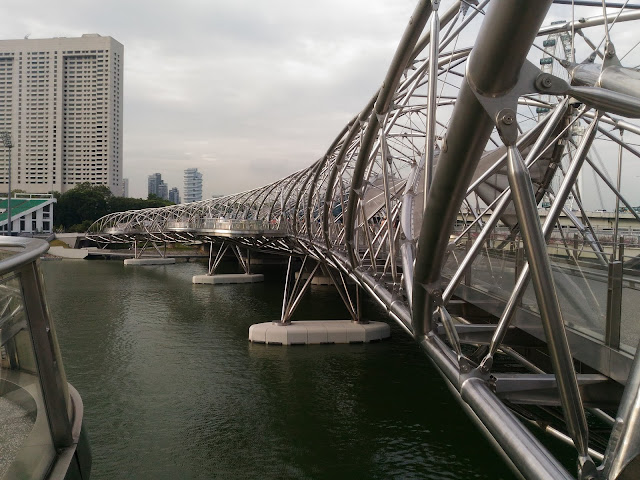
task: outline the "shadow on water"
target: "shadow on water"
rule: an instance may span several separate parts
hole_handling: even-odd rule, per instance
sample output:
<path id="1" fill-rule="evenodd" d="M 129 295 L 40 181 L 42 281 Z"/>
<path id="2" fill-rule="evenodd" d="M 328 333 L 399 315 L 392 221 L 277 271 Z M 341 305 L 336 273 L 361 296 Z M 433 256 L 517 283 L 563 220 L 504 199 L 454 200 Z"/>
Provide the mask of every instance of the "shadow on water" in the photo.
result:
<path id="1" fill-rule="evenodd" d="M 191 284 L 192 275 L 205 273 L 202 264 L 188 263 L 166 266 L 124 268 L 120 262 L 94 261 L 43 262 L 50 307 L 56 323 L 68 377 L 82 395 L 94 457 L 94 479 L 251 479 L 390 478 L 511 479 L 512 474 L 454 401 L 443 382 L 411 339 L 393 324 L 391 340 L 377 344 L 282 347 L 249 344 L 246 338 L 250 324 L 279 318 L 282 299 L 281 274 L 268 276 L 267 283 L 217 286 Z M 313 288 L 296 316 L 302 319 L 347 318 L 337 293 L 326 287 Z M 373 301 L 365 300 L 367 318 L 387 321 Z"/>

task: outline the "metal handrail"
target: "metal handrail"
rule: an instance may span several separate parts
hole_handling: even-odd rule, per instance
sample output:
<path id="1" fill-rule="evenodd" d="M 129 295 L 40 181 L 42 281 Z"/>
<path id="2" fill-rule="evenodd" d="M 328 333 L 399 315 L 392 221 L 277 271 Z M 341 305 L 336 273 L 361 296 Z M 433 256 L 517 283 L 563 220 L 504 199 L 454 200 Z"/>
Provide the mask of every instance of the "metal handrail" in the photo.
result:
<path id="1" fill-rule="evenodd" d="M 46 241 L 32 238 L 16 237 L 10 237 L 0 237 L 0 250 L 4 248 L 18 248 L 22 249 L 15 252 L 15 254 L 0 261 L 0 275 L 16 270 L 25 265 L 34 261 L 49 250 L 49 245 Z"/>

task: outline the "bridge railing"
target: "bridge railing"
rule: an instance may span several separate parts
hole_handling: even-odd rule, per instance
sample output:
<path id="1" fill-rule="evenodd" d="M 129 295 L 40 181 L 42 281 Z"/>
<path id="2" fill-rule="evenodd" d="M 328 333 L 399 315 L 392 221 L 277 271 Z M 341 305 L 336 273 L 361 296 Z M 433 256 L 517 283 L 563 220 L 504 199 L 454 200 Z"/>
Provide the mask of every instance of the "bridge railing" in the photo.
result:
<path id="1" fill-rule="evenodd" d="M 594 368 L 609 372 L 612 367 L 602 363 L 602 352 L 616 351 L 634 355 L 640 338 L 640 318 L 636 307 L 640 302 L 640 249 L 635 235 L 623 235 L 620 242 L 612 242 L 611 235 L 598 236 L 598 242 L 602 249 L 600 253 L 594 252 L 588 242 L 571 235 L 565 235 L 557 230 L 553 234 L 547 247 L 562 314 L 565 324 L 593 346 L 583 351 L 580 360 Z M 500 232 L 488 237 L 486 244 L 474 259 L 456 290 L 456 294 L 472 303 L 479 302 L 486 310 L 499 316 L 508 301 L 527 260 L 520 238 L 510 239 L 508 233 Z M 531 284 L 520 298 L 513 323 L 527 330 L 540 313 L 540 308 Z M 451 249 L 443 273 L 451 278 L 457 271 L 475 239 L 475 231 L 467 239 Z M 625 378 L 627 371 L 611 372 L 613 378 Z M 614 249 L 621 250 L 618 261 L 610 260 Z"/>
<path id="2" fill-rule="evenodd" d="M 275 220 L 269 221 L 264 220 L 244 219 L 214 218 L 203 218 L 189 223 L 190 227 L 199 232 L 235 232 L 239 234 L 254 234 L 266 232 L 270 232 L 274 233 L 283 231 Z M 173 228 L 171 225 L 168 225 L 169 230 Z"/>
<path id="3" fill-rule="evenodd" d="M 48 244 L 42 240 L 11 237 L 1 237 L 0 245 L 0 429 L 8 437 L 1 447 L 0 478 L 18 478 L 41 479 L 48 478 L 51 471 L 67 472 L 73 462 L 75 478 L 89 479 L 91 457 L 86 437 L 82 432 L 83 409 L 82 400 L 76 391 L 67 383 L 53 323 L 48 312 L 38 260 L 48 249 Z"/>

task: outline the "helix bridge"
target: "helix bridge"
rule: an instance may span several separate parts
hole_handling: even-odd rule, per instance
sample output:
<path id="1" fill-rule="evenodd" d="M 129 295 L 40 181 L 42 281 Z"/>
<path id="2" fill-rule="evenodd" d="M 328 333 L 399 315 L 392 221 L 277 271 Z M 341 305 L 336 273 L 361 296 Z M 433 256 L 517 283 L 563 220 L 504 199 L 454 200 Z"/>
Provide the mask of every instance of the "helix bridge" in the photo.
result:
<path id="1" fill-rule="evenodd" d="M 378 91 L 338 134 L 322 156 L 306 168 L 261 188 L 193 203 L 106 215 L 91 226 L 86 236 L 99 244 L 160 245 L 169 242 L 210 245 L 209 275 L 214 273 L 224 250 L 264 252 L 302 259 L 302 268 L 331 275 L 354 322 L 364 322 L 354 290 L 370 294 L 419 345 L 466 412 L 521 478 L 640 479 L 640 356 L 636 355 L 640 334 L 640 216 L 633 203 L 640 154 L 640 40 L 640 4 L 628 2 L 526 0 L 422 1 L 417 4 Z M 287 323 L 305 286 L 300 281 L 286 293 L 281 323 Z M 574 450 L 575 465 L 557 457 L 557 441 Z M 609 212 L 591 212 L 599 197 L 609 203 Z M 417 409 L 426 408 L 429 399 L 406 399 Z"/>

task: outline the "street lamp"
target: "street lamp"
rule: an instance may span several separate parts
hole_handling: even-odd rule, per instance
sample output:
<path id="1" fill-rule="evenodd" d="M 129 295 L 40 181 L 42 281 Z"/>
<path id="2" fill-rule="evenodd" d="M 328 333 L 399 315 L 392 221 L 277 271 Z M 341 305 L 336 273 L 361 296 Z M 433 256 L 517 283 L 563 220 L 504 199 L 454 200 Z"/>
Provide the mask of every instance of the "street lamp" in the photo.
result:
<path id="1" fill-rule="evenodd" d="M 8 149 L 8 184 L 7 207 L 7 224 L 8 236 L 12 236 L 11 208 L 11 149 L 13 146 L 11 139 L 11 136 L 9 132 L 4 131 L 0 133 L 0 139 L 3 143 L 4 147 Z"/>

